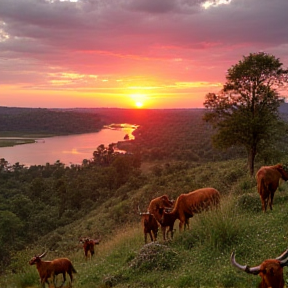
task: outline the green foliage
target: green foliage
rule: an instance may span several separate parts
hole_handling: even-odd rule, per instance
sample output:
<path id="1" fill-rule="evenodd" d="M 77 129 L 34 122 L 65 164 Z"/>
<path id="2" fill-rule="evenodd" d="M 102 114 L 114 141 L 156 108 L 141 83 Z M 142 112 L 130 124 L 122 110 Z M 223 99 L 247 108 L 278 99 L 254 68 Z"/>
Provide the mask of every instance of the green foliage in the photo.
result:
<path id="1" fill-rule="evenodd" d="M 17 273 L 15 277 L 15 283 L 16 287 L 23 288 L 31 287 L 40 285 L 39 275 L 36 269 L 33 269 L 33 271 L 30 270 L 23 273 Z"/>
<path id="2" fill-rule="evenodd" d="M 35 267 L 30 267 L 27 263 L 32 256 L 50 249 L 47 260 L 62 257 L 70 258 L 78 272 L 75 276 L 74 288 L 125 287 L 141 288 L 210 287 L 256 287 L 260 277 L 241 273 L 230 266 L 229 257 L 234 249 L 241 264 L 257 265 L 265 259 L 278 256 L 287 246 L 288 229 L 285 224 L 288 220 L 287 207 L 288 193 L 286 184 L 281 185 L 275 195 L 273 211 L 269 211 L 264 215 L 261 210 L 261 202 L 256 189 L 256 181 L 247 174 L 247 164 L 241 151 L 232 149 L 224 153 L 217 152 L 212 148 L 210 140 L 211 129 L 202 122 L 203 110 L 191 111 L 140 111 L 148 119 L 136 134 L 141 132 L 130 145 L 131 151 L 141 151 L 141 157 L 131 154 L 126 157 L 113 155 L 111 162 L 101 165 L 95 161 L 87 161 L 81 166 L 66 167 L 60 162 L 27 168 L 16 165 L 14 170 L 9 168 L 3 159 L 0 174 L 0 214 L 4 215 L 1 219 L 0 231 L 2 268 L 0 282 L 0 287 L 39 287 L 39 277 Z M 138 205 L 145 211 L 151 199 L 164 194 L 175 200 L 181 193 L 186 193 L 202 187 L 210 186 L 219 189 L 221 196 L 221 205 L 219 209 L 195 215 L 190 221 L 190 229 L 179 234 L 177 223 L 175 225 L 176 231 L 174 239 L 164 243 L 160 232 L 158 242 L 144 245 L 143 229 L 137 209 Z M 77 243 L 82 235 L 97 239 L 101 235 L 101 243 L 95 247 L 95 255 L 91 262 L 84 260 L 82 247 Z M 162 161 L 150 158 L 149 149 L 163 147 Z M 278 158 L 284 162 L 285 141 L 277 143 L 283 148 Z M 150 159 L 139 167 L 139 159 Z M 10 236 L 8 227 L 14 231 Z M 263 163 L 257 162 L 258 167 Z M 284 268 L 286 280 L 287 273 Z M 13 239 L 8 238 L 13 234 Z"/>
<path id="3" fill-rule="evenodd" d="M 222 90 L 219 94 L 210 93 L 206 95 L 206 99 L 203 105 L 209 110 L 205 115 L 204 119 L 212 124 L 217 129 L 217 133 L 213 137 L 213 141 L 216 146 L 224 149 L 236 145 L 244 147 L 247 151 L 250 174 L 253 175 L 254 171 L 254 163 L 256 155 L 263 147 L 271 149 L 272 145 L 276 142 L 278 133 L 280 136 L 281 126 L 278 108 L 283 100 L 277 93 L 277 89 L 286 81 L 282 76 L 288 72 L 282 69 L 280 61 L 273 56 L 260 52 L 244 57 L 242 61 L 230 68 L 226 77 L 227 81 Z"/>
<path id="4" fill-rule="evenodd" d="M 228 249 L 230 251 L 231 247 L 239 242 L 239 236 L 243 231 L 241 224 L 241 220 L 235 212 L 235 207 L 234 200 L 231 196 L 229 197 L 223 197 L 221 201 L 221 206 L 217 209 L 205 212 L 194 216 L 190 221 L 192 232 L 181 235 L 179 240 L 182 242 L 183 246 L 187 249 L 197 249 L 196 247 L 200 244 L 205 246 L 212 251 L 213 250 L 223 251 Z"/>
<path id="5" fill-rule="evenodd" d="M 92 132 L 98 131 L 102 128 L 103 124 L 100 117 L 95 113 L 87 113 L 72 111 L 64 111 L 58 110 L 58 111 L 46 109 L 20 108 L 16 108 L 0 107 L 0 131 L 5 131 L 6 133 L 10 131 L 19 131 L 27 133 L 60 135 L 63 134 L 72 134 Z"/>

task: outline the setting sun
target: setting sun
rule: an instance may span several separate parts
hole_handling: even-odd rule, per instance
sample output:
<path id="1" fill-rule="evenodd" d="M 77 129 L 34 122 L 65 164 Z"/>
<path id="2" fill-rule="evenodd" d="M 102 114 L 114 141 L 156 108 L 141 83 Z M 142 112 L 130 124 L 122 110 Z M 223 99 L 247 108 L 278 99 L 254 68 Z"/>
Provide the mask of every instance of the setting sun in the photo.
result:
<path id="1" fill-rule="evenodd" d="M 147 101 L 147 99 L 146 95 L 138 93 L 134 94 L 132 94 L 131 96 L 132 100 L 133 98 L 134 104 L 137 108 L 142 108 L 144 105 L 146 99 Z"/>
<path id="2" fill-rule="evenodd" d="M 143 103 L 141 102 L 136 102 L 135 104 L 137 108 L 142 108 L 143 107 Z"/>

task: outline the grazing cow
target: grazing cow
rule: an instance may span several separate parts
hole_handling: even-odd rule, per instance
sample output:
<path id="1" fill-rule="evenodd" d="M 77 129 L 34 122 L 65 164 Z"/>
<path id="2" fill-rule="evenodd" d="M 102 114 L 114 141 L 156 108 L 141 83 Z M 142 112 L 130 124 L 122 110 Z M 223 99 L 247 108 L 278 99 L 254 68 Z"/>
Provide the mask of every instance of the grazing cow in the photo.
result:
<path id="1" fill-rule="evenodd" d="M 243 266 L 237 263 L 235 259 L 235 255 L 234 251 L 231 255 L 231 264 L 241 270 L 251 274 L 258 275 L 263 279 L 257 288 L 281 288 L 286 287 L 284 282 L 283 271 L 283 267 L 288 265 L 288 249 L 283 252 L 280 256 L 274 259 L 268 259 L 262 262 L 259 266 L 251 267 L 247 265 Z"/>
<path id="2" fill-rule="evenodd" d="M 52 261 L 42 261 L 41 258 L 43 258 L 47 253 L 47 251 L 39 255 L 35 255 L 29 262 L 30 266 L 35 264 L 39 274 L 41 282 L 41 287 L 45 288 L 45 284 L 46 282 L 49 286 L 48 278 L 52 278 L 55 288 L 56 286 L 56 280 L 55 275 L 56 277 L 59 273 L 63 275 L 63 282 L 61 286 L 61 288 L 64 284 L 66 280 L 66 273 L 68 273 L 70 277 L 71 286 L 72 288 L 73 274 L 71 273 L 77 273 L 73 266 L 71 262 L 68 258 L 61 258 L 55 259 Z"/>
<path id="3" fill-rule="evenodd" d="M 162 225 L 161 222 L 161 218 L 162 216 L 160 212 L 164 210 L 167 211 L 173 207 L 174 203 L 174 201 L 169 199 L 167 195 L 163 195 L 161 196 L 156 198 L 152 200 L 151 201 L 148 207 L 148 212 L 152 214 L 153 214 L 156 219 L 160 224 L 163 238 L 163 240 L 166 240 L 166 236 L 170 230 L 169 229 L 166 233 L 167 226 Z M 173 238 L 173 234 L 171 231 L 171 238 Z"/>
<path id="4" fill-rule="evenodd" d="M 172 207 L 173 205 L 173 201 L 169 199 L 167 195 L 163 195 L 161 196 L 156 198 L 152 200 L 151 201 L 148 207 L 148 212 L 140 212 L 139 205 L 138 208 L 139 213 L 142 217 L 142 221 L 144 229 L 144 233 L 145 243 L 147 243 L 147 234 L 149 234 L 152 242 L 157 240 L 158 229 L 160 224 L 159 220 L 161 219 L 161 214 L 159 214 L 159 210 L 163 208 L 164 209 L 168 209 Z M 165 239 L 165 233 L 166 227 L 162 226 L 161 226 L 163 237 L 164 241 Z"/>
<path id="5" fill-rule="evenodd" d="M 267 208 L 268 203 L 271 211 L 272 209 L 274 194 L 277 189 L 279 185 L 279 180 L 282 179 L 286 181 L 288 180 L 288 173 L 283 169 L 283 165 L 279 164 L 272 166 L 264 166 L 259 169 L 256 175 L 257 185 L 257 189 L 261 199 L 263 212 L 266 212 Z"/>
<path id="6" fill-rule="evenodd" d="M 201 213 L 201 211 L 206 210 L 214 206 L 218 206 L 220 199 L 220 192 L 213 188 L 203 188 L 191 192 L 187 194 L 181 194 L 177 199 L 174 207 L 172 212 L 166 212 L 160 209 L 162 216 L 160 221 L 163 226 L 168 226 L 170 231 L 173 235 L 173 228 L 175 220 L 178 219 L 180 220 L 179 225 L 179 231 L 181 232 L 184 224 L 184 229 L 189 228 L 189 218 L 193 217 L 194 213 Z"/>
<path id="7" fill-rule="evenodd" d="M 99 245 L 100 241 L 100 239 L 98 239 L 96 240 L 85 237 L 83 237 L 79 239 L 79 242 L 83 244 L 84 254 L 87 262 L 88 255 L 90 255 L 90 260 L 92 260 L 92 258 L 95 252 L 94 249 L 95 245 Z"/>
<path id="8" fill-rule="evenodd" d="M 141 217 L 142 215 L 142 219 L 144 234 L 144 240 L 146 245 L 147 243 L 147 235 L 149 234 L 151 241 L 151 242 L 156 241 L 157 241 L 158 227 L 158 223 L 155 218 L 154 215 L 149 213 L 150 212 L 143 213 L 140 212 Z"/>

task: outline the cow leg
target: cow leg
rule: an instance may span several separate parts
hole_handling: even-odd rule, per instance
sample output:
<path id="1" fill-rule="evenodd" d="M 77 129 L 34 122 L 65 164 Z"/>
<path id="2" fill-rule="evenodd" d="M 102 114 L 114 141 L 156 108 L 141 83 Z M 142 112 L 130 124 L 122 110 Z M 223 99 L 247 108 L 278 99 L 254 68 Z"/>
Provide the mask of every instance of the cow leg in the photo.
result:
<path id="1" fill-rule="evenodd" d="M 144 239 L 146 245 L 147 243 L 147 234 L 148 233 L 144 232 Z"/>
<path id="2" fill-rule="evenodd" d="M 270 197 L 270 203 L 269 201 L 270 210 L 272 210 L 273 200 L 274 196 L 274 192 L 271 192 Z"/>
<path id="3" fill-rule="evenodd" d="M 157 233 L 159 232 L 155 231 L 156 232 L 152 231 L 153 235 L 154 242 L 155 241 L 157 241 Z"/>
<path id="4" fill-rule="evenodd" d="M 267 197 L 266 199 L 264 199 L 261 197 L 262 204 L 262 208 L 263 212 L 266 212 L 267 208 L 268 201 Z"/>
<path id="5" fill-rule="evenodd" d="M 185 223 L 185 221 L 181 221 L 180 219 L 179 226 L 179 232 L 182 232 L 184 223 Z"/>
<path id="6" fill-rule="evenodd" d="M 153 242 L 153 237 L 151 231 L 149 231 L 149 235 L 150 235 L 151 242 Z"/>
<path id="7" fill-rule="evenodd" d="M 169 231 L 171 235 L 171 239 L 173 239 L 173 234 L 174 232 L 173 227 L 169 227 L 166 234 L 167 236 L 167 240 L 169 237 L 168 238 Z"/>
<path id="8" fill-rule="evenodd" d="M 63 281 L 61 285 L 59 286 L 62 287 L 66 281 L 66 272 L 61 273 L 63 274 Z"/>
<path id="9" fill-rule="evenodd" d="M 166 226 L 161 226 L 162 234 L 164 242 L 166 239 Z"/>
<path id="10" fill-rule="evenodd" d="M 69 287 L 72 287 L 73 278 L 73 274 L 71 268 L 68 272 L 69 276 L 70 276 L 70 280 Z"/>
<path id="11" fill-rule="evenodd" d="M 188 231 L 190 227 L 189 226 L 189 219 L 188 217 L 185 221 L 184 228 L 185 231 L 187 229 Z"/>

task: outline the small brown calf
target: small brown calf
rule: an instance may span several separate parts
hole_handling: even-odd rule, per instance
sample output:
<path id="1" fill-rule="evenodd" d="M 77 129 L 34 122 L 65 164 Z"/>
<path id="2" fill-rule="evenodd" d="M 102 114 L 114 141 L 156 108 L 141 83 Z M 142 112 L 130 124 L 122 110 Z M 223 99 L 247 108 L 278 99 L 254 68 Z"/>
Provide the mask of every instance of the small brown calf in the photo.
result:
<path id="1" fill-rule="evenodd" d="M 151 242 L 156 241 L 157 241 L 158 227 L 158 223 L 153 215 L 148 212 L 146 213 L 140 213 L 140 214 L 142 217 L 143 228 L 144 234 L 144 240 L 146 245 L 147 243 L 147 235 L 149 234 L 151 241 Z"/>
<path id="2" fill-rule="evenodd" d="M 86 260 L 88 259 L 88 255 L 90 255 L 90 259 L 91 261 L 93 254 L 94 256 L 95 251 L 94 249 L 95 245 L 99 245 L 100 241 L 100 239 L 98 239 L 96 240 L 85 237 L 81 237 L 83 238 L 80 238 L 79 242 L 83 244 L 84 253 Z"/>
<path id="3" fill-rule="evenodd" d="M 56 288 L 56 283 L 55 279 L 58 274 L 62 274 L 63 276 L 63 282 L 61 286 L 61 288 L 64 284 L 66 280 L 66 273 L 68 273 L 70 277 L 71 286 L 72 288 L 73 274 L 71 273 L 77 273 L 73 266 L 71 262 L 68 258 L 61 258 L 55 259 L 52 261 L 42 261 L 41 258 L 43 258 L 47 253 L 47 251 L 39 255 L 35 255 L 29 262 L 30 266 L 35 264 L 39 274 L 41 282 L 41 287 L 45 288 L 45 283 L 49 284 L 48 279 L 52 277 L 52 279 Z"/>

